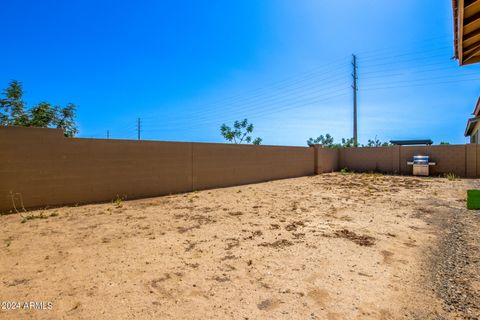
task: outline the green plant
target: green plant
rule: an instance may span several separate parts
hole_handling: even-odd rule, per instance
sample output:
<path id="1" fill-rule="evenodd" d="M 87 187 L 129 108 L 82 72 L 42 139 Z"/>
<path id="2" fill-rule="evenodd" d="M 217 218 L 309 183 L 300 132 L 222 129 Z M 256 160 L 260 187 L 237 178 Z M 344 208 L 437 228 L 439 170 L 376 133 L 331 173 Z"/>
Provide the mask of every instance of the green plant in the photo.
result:
<path id="1" fill-rule="evenodd" d="M 45 219 L 58 216 L 58 212 L 55 211 L 49 214 L 44 214 L 46 213 L 42 212 L 41 213 L 36 215 L 34 214 L 24 215 L 20 214 L 22 218 L 22 219 L 21 223 L 25 223 L 30 220 L 41 219 Z"/>
<path id="2" fill-rule="evenodd" d="M 342 138 L 342 141 L 340 146 L 344 148 L 351 147 L 357 147 L 359 146 L 358 143 L 355 143 L 354 138 L 346 138 L 348 139 Z"/>
<path id="3" fill-rule="evenodd" d="M 355 142 L 353 138 L 342 138 L 340 143 L 334 143 L 334 139 L 331 135 L 327 133 L 328 134 L 318 136 L 317 138 L 310 137 L 307 141 L 307 146 L 312 146 L 316 144 L 320 144 L 325 148 L 337 148 L 360 147 L 358 146 L 367 147 L 380 147 L 391 146 L 392 144 L 388 142 L 383 142 L 376 138 L 374 139 L 369 139 L 366 145 L 361 145 Z"/>
<path id="4" fill-rule="evenodd" d="M 118 195 L 117 194 L 115 201 L 114 199 L 114 204 L 116 208 L 120 208 L 123 207 L 123 201 L 124 199 Z"/>
<path id="5" fill-rule="evenodd" d="M 342 168 L 340 171 L 342 174 L 346 174 L 350 172 L 348 168 L 346 167 Z"/>
<path id="6" fill-rule="evenodd" d="M 459 179 L 459 176 L 458 176 L 453 173 L 446 173 L 445 172 L 444 177 L 450 181 L 455 181 Z"/>
<path id="7" fill-rule="evenodd" d="M 26 103 L 23 99 L 24 93 L 22 82 L 16 80 L 12 80 L 7 88 L 3 92 L 3 97 L 0 98 L 0 125 L 8 126 L 12 125 L 30 127 L 55 128 L 63 129 L 65 136 L 72 137 L 76 135 L 78 131 L 75 121 L 75 114 L 76 106 L 70 102 L 64 107 L 54 106 L 47 102 L 41 102 L 28 109 Z"/>
<path id="8" fill-rule="evenodd" d="M 322 146 L 327 148 L 331 148 L 335 147 L 333 137 L 329 134 L 327 133 L 325 136 L 321 135 L 316 138 L 315 139 L 310 137 L 307 141 L 307 145 L 310 146 L 314 146 L 312 145 L 318 144 L 322 145 Z"/>
<path id="9" fill-rule="evenodd" d="M 249 135 L 253 132 L 254 128 L 253 124 L 249 123 L 247 119 L 240 121 L 234 121 L 233 128 L 224 124 L 221 125 L 220 130 L 221 135 L 228 141 L 236 144 L 240 144 L 244 142 L 249 143 L 256 145 L 261 145 L 262 139 L 258 137 L 254 139 Z"/>
<path id="10" fill-rule="evenodd" d="M 392 144 L 388 142 L 383 142 L 376 138 L 378 137 L 376 135 L 375 138 L 373 140 L 371 139 L 368 140 L 367 145 L 362 145 L 362 147 L 382 147 L 389 146 Z"/>

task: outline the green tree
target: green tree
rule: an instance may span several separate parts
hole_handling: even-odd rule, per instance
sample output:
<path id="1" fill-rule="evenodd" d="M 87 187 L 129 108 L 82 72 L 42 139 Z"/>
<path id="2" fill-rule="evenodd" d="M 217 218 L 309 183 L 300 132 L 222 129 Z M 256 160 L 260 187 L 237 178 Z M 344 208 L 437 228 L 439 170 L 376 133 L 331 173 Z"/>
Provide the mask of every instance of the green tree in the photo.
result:
<path id="1" fill-rule="evenodd" d="M 52 119 L 54 119 L 56 114 L 55 110 L 51 106 L 48 102 L 41 102 L 31 108 L 30 113 L 31 117 L 29 120 L 28 125 L 34 127 L 48 127 L 52 123 Z"/>
<path id="2" fill-rule="evenodd" d="M 240 121 L 235 121 L 232 128 L 226 124 L 222 124 L 220 128 L 221 135 L 228 141 L 236 144 L 240 144 L 244 142 L 249 143 L 256 145 L 260 145 L 263 139 L 259 138 L 255 138 L 254 140 L 250 134 L 253 132 L 254 128 L 253 124 L 249 123 L 247 119 Z"/>
<path id="3" fill-rule="evenodd" d="M 306 143 L 310 146 L 315 144 L 319 144 L 326 148 L 337 148 L 358 147 L 359 143 L 355 144 L 353 138 L 342 138 L 340 143 L 334 143 L 334 139 L 328 132 L 325 136 L 321 135 L 316 138 L 309 138 Z M 367 144 L 361 146 L 363 147 L 368 146 L 366 147 L 371 147 L 390 146 L 391 144 L 387 142 L 381 142 L 376 136 L 375 139 L 369 139 Z"/>
<path id="4" fill-rule="evenodd" d="M 358 142 L 357 144 L 355 143 L 353 138 L 346 138 L 348 139 L 342 138 L 342 141 L 340 146 L 345 148 L 348 147 L 358 147 Z"/>
<path id="5" fill-rule="evenodd" d="M 442 141 L 441 143 L 440 141 L 440 145 L 448 145 L 451 143 Z"/>
<path id="6" fill-rule="evenodd" d="M 4 97 L 0 101 L 0 117 L 2 125 L 16 125 L 23 126 L 28 125 L 28 116 L 25 111 L 25 107 L 26 103 L 22 100 L 24 92 L 21 82 L 16 80 L 12 80 L 7 88 L 3 92 Z"/>
<path id="7" fill-rule="evenodd" d="M 369 139 L 367 143 L 367 145 L 362 145 L 365 147 L 383 147 L 392 145 L 388 142 L 381 142 L 375 135 L 375 139 Z"/>
<path id="8" fill-rule="evenodd" d="M 53 125 L 64 130 L 65 136 L 69 137 L 73 137 L 78 133 L 78 129 L 75 120 L 76 110 L 76 106 L 72 103 L 68 103 L 64 108 L 56 106 L 54 109 L 55 111 L 55 116 L 53 119 Z"/>
<path id="9" fill-rule="evenodd" d="M 325 136 L 321 135 L 316 138 L 315 139 L 310 137 L 307 141 L 307 145 L 311 146 L 315 144 L 319 144 L 327 148 L 332 148 L 336 146 L 334 143 L 334 141 L 333 137 L 329 134 L 327 133 Z"/>
<path id="10" fill-rule="evenodd" d="M 76 105 L 69 103 L 65 107 L 53 106 L 47 102 L 41 102 L 29 109 L 26 108 L 26 104 L 23 98 L 24 92 L 22 83 L 16 80 L 12 80 L 7 88 L 3 92 L 3 96 L 0 100 L 0 125 L 6 126 L 10 125 L 32 127 L 57 128 L 63 129 L 65 136 L 72 137 L 76 135 L 78 131 L 75 121 L 75 117 Z"/>

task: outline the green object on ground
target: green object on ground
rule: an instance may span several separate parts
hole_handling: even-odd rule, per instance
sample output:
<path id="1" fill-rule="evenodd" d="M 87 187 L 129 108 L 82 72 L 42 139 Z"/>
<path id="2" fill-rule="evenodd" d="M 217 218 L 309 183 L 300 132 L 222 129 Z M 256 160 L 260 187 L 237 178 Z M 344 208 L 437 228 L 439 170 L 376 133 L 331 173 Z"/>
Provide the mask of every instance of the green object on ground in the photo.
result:
<path id="1" fill-rule="evenodd" d="M 473 189 L 471 190 L 467 190 L 467 208 L 470 209 L 480 209 L 480 190 L 477 190 Z"/>

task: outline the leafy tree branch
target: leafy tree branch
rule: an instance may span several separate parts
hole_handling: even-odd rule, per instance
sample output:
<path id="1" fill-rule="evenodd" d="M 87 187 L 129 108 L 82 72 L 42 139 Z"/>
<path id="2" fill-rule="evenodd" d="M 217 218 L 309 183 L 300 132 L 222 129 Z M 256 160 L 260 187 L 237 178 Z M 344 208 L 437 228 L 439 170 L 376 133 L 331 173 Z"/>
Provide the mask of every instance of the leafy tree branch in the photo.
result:
<path id="1" fill-rule="evenodd" d="M 254 124 L 248 123 L 248 119 L 245 119 L 241 121 L 235 121 L 232 128 L 225 124 L 221 124 L 220 131 L 221 135 L 228 141 L 236 144 L 247 143 L 251 143 L 255 145 L 261 145 L 262 139 L 258 137 L 254 139 L 250 134 L 253 133 L 254 128 Z"/>
<path id="2" fill-rule="evenodd" d="M 26 108 L 26 103 L 23 99 L 24 92 L 22 83 L 16 80 L 12 80 L 7 88 L 2 93 L 3 96 L 0 100 L 0 125 L 7 126 L 11 125 L 16 126 L 54 128 L 58 128 L 63 129 L 65 137 L 73 137 L 79 132 L 75 121 L 76 106 L 70 102 L 65 107 L 53 106 L 47 102 L 41 102 L 30 108 Z"/>
<path id="3" fill-rule="evenodd" d="M 376 138 L 374 139 L 369 139 L 366 145 L 355 144 L 353 138 L 342 138 L 340 143 L 334 143 L 334 139 L 328 132 L 325 136 L 321 135 L 316 138 L 309 138 L 307 141 L 307 145 L 312 146 L 316 144 L 320 144 L 325 148 L 360 147 L 373 147 L 390 146 L 391 144 L 387 142 L 383 142 Z"/>

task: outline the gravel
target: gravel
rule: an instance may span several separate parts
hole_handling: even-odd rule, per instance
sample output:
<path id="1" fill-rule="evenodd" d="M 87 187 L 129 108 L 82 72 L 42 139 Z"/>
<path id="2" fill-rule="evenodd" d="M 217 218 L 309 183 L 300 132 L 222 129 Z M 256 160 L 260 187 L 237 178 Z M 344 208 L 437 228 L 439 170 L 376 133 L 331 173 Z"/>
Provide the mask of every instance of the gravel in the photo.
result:
<path id="1" fill-rule="evenodd" d="M 480 245 L 478 229 L 480 225 L 480 212 L 461 208 L 445 206 L 445 204 L 439 203 L 439 208 L 429 221 L 441 229 L 438 246 L 432 252 L 431 264 L 432 280 L 433 289 L 442 300 L 444 311 L 448 314 L 448 318 L 472 319 L 480 319 L 480 293 L 477 285 L 471 285 L 480 278 Z"/>

